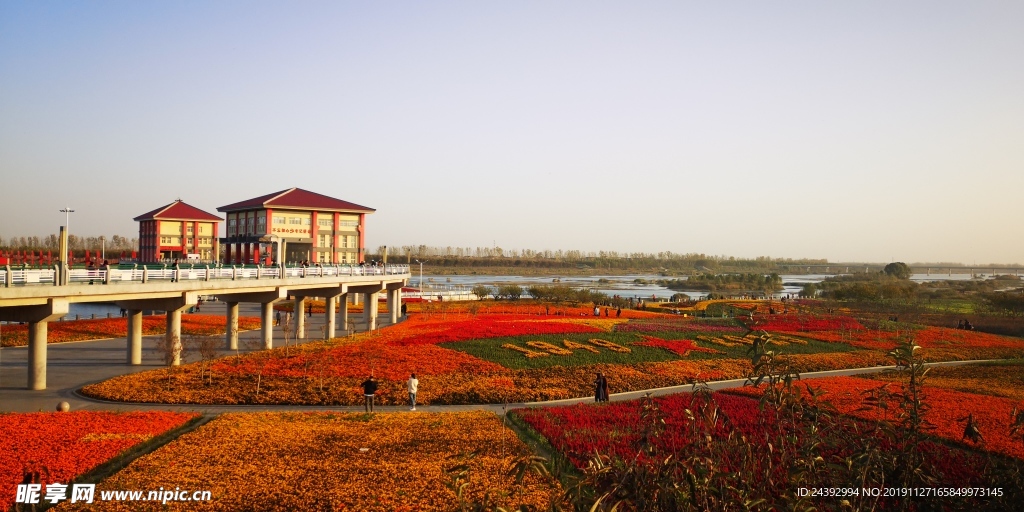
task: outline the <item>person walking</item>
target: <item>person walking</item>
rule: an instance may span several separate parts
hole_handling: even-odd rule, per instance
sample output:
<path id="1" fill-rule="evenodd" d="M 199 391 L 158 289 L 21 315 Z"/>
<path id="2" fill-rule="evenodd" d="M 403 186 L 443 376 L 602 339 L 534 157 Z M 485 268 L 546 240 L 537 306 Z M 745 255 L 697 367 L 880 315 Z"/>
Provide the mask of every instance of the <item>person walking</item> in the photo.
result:
<path id="1" fill-rule="evenodd" d="M 595 382 L 595 402 L 607 402 L 609 393 L 607 380 L 602 372 L 598 372 Z"/>
<path id="2" fill-rule="evenodd" d="M 418 380 L 416 377 L 415 373 L 412 373 L 407 383 L 410 404 L 411 406 L 411 411 L 416 411 L 416 397 L 418 390 Z"/>
<path id="3" fill-rule="evenodd" d="M 372 413 L 374 404 L 374 395 L 378 388 L 377 382 L 371 374 L 361 385 L 364 391 L 364 408 L 367 413 Z"/>

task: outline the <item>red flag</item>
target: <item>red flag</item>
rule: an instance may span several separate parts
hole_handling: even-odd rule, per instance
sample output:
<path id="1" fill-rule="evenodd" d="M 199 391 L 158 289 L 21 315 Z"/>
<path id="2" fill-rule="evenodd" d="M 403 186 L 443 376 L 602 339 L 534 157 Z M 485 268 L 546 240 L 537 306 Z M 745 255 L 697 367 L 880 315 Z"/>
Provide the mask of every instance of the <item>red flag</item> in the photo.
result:
<path id="1" fill-rule="evenodd" d="M 137 258 L 137 252 L 133 250 L 132 253 L 132 258 L 135 259 Z"/>

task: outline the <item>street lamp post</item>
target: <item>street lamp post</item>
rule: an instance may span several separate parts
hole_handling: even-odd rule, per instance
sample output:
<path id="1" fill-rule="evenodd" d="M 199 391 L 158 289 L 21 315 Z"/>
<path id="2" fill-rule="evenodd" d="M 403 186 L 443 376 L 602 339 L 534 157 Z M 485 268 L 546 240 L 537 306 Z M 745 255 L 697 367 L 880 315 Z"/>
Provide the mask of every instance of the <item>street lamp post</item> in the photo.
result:
<path id="1" fill-rule="evenodd" d="M 70 213 L 74 213 L 76 211 L 68 207 L 67 207 L 58 211 L 66 214 L 65 233 L 67 237 L 69 247 L 67 248 L 70 252 L 70 238 L 69 221 Z M 66 255 L 62 255 L 61 258 L 62 261 L 68 256 Z"/>

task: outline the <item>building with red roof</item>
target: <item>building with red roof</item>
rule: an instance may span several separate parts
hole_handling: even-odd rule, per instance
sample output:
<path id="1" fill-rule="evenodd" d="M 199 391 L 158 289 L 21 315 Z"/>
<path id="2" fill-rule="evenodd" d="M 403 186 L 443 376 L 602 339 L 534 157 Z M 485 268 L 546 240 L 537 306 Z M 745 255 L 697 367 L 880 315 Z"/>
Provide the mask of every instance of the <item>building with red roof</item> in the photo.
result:
<path id="1" fill-rule="evenodd" d="M 226 213 L 226 236 L 220 239 L 225 246 L 224 263 L 275 263 L 277 251 L 273 244 L 282 244 L 281 254 L 286 262 L 302 262 L 332 264 L 346 263 L 355 264 L 363 261 L 365 242 L 365 216 L 375 211 L 374 209 L 298 188 L 292 188 L 220 207 L 216 210 Z"/>
<path id="2" fill-rule="evenodd" d="M 139 224 L 139 238 L 140 260 L 144 262 L 155 262 L 163 260 L 191 260 L 216 261 L 219 251 L 219 222 L 224 219 L 192 206 L 178 199 L 171 203 L 134 218 Z"/>

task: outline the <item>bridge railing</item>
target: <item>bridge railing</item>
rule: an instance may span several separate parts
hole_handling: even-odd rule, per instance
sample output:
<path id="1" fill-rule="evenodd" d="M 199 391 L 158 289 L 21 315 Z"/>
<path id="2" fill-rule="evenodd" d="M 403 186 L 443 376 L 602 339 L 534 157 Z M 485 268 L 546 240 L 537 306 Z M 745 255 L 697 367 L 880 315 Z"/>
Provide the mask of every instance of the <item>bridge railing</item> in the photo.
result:
<path id="1" fill-rule="evenodd" d="M 118 283 L 160 281 L 174 282 L 187 281 L 270 279 L 298 277 L 369 276 L 400 275 L 409 273 L 409 265 L 366 266 L 344 265 L 288 267 L 221 267 L 147 269 L 149 268 L 119 269 L 69 269 L 68 274 L 68 284 L 77 285 L 117 284 Z M 59 285 L 59 272 L 57 268 L 49 269 L 27 269 L 17 270 L 6 267 L 0 269 L 0 286 L 4 287 L 34 285 Z"/>

